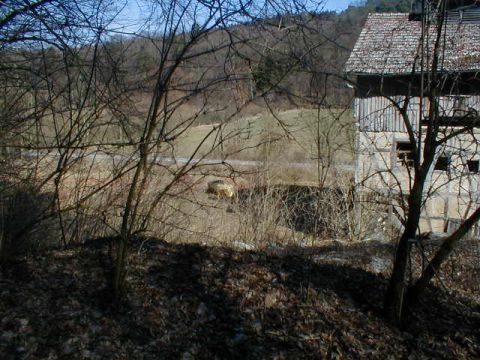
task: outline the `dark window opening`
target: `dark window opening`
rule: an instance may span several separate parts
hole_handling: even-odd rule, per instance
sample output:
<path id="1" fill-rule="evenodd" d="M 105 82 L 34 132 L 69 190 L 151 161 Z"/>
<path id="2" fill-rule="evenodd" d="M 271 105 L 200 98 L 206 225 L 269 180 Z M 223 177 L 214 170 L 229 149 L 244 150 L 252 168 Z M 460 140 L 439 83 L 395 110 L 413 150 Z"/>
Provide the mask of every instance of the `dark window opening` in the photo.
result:
<path id="1" fill-rule="evenodd" d="M 446 6 L 447 10 L 450 10 L 455 9 L 461 7 L 465 7 L 474 5 L 478 4 L 476 0 L 451 0 L 447 2 Z"/>
<path id="2" fill-rule="evenodd" d="M 463 115 L 445 116 L 438 116 L 437 121 L 438 126 L 453 127 L 463 127 L 467 126 L 479 128 L 480 127 L 480 123 L 475 116 L 469 113 Z M 422 126 L 429 126 L 428 118 L 424 118 L 422 121 Z"/>
<path id="3" fill-rule="evenodd" d="M 462 224 L 464 222 L 460 219 L 449 218 L 447 222 L 446 229 L 447 230 L 443 232 L 446 232 L 450 234 L 457 230 Z M 480 239 L 480 226 L 477 222 L 477 224 L 473 225 L 469 232 L 464 236 L 470 239 Z"/>
<path id="4" fill-rule="evenodd" d="M 435 165 L 434 170 L 447 171 L 449 171 L 450 159 L 449 157 L 445 156 L 440 156 L 437 161 Z"/>
<path id="5" fill-rule="evenodd" d="M 405 166 L 410 167 L 414 165 L 414 145 L 409 142 L 397 142 L 396 147 L 396 151 L 398 162 L 403 166 Z"/>
<path id="6" fill-rule="evenodd" d="M 461 220 L 459 219 L 448 218 L 447 224 L 446 228 L 444 232 L 451 234 L 459 228 L 461 224 Z"/>
<path id="7" fill-rule="evenodd" d="M 480 227 L 478 223 L 471 228 L 470 235 L 472 239 L 480 239 Z"/>
<path id="8" fill-rule="evenodd" d="M 479 173 L 480 163 L 480 161 L 478 160 L 468 160 L 467 163 L 468 171 L 471 173 Z"/>
<path id="9" fill-rule="evenodd" d="M 448 96 L 451 108 L 443 109 L 435 121 L 439 126 L 452 127 L 462 127 L 467 126 L 476 127 L 480 127 L 476 110 L 467 106 L 468 96 L 459 95 L 457 96 Z M 429 126 L 429 120 L 427 116 L 422 119 L 422 126 Z"/>
<path id="10" fill-rule="evenodd" d="M 464 116 L 468 113 L 466 103 L 467 98 L 464 96 L 458 96 L 454 98 L 453 112 L 454 116 Z"/>

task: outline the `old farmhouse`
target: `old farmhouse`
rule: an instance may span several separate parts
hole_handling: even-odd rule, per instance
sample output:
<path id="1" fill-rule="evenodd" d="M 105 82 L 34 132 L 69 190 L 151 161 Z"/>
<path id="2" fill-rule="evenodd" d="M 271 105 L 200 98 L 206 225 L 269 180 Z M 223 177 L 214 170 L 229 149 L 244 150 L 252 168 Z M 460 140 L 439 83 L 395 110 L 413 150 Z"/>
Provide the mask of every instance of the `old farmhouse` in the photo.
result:
<path id="1" fill-rule="evenodd" d="M 354 103 L 354 112 L 357 124 L 356 147 L 356 181 L 360 194 L 379 194 L 391 200 L 392 212 L 401 216 L 405 209 L 401 200 L 409 192 L 412 180 L 414 156 L 421 156 L 430 112 L 435 111 L 435 123 L 445 141 L 437 151 L 424 192 L 427 199 L 424 205 L 420 231 L 449 232 L 456 228 L 464 217 L 480 205 L 480 124 L 477 119 L 480 112 L 480 4 L 476 1 L 452 1 L 444 8 L 438 7 L 438 2 L 424 0 L 424 6 L 414 6 L 412 13 L 392 13 L 370 14 L 346 65 L 346 72 L 356 80 L 356 93 Z M 435 65 L 435 46 L 439 46 L 436 68 L 440 79 L 432 90 L 432 70 Z M 429 91 L 436 93 L 434 105 L 425 94 Z M 420 151 L 413 153 L 412 137 Z"/>

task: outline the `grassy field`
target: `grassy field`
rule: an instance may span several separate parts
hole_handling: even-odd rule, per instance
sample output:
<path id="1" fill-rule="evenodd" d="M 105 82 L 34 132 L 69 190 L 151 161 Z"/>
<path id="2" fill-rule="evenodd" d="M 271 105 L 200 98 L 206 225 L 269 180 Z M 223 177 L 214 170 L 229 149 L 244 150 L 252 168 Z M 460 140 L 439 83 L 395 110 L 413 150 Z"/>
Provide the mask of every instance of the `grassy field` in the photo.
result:
<path id="1" fill-rule="evenodd" d="M 188 157 L 195 151 L 198 145 L 206 138 L 203 144 L 198 151 L 198 157 L 208 154 L 210 149 L 216 145 L 216 149 L 208 156 L 212 158 L 220 158 L 250 160 L 293 162 L 304 162 L 315 161 L 319 158 L 336 162 L 349 163 L 353 162 L 354 120 L 350 110 L 340 109 L 297 109 L 273 113 L 267 112 L 259 115 L 238 118 L 220 126 L 220 123 L 196 126 L 189 129 L 176 142 L 175 156 L 180 157 Z"/>
<path id="2" fill-rule="evenodd" d="M 206 156 L 213 159 L 255 160 L 277 162 L 315 162 L 321 158 L 323 162 L 352 163 L 354 158 L 353 154 L 355 129 L 353 116 L 350 109 L 327 108 L 319 109 L 299 109 L 276 111 L 256 109 L 257 114 L 247 113 L 240 113 L 231 119 L 215 117 L 210 124 L 201 124 L 185 128 L 178 125 L 178 120 L 172 121 L 172 126 L 179 126 L 168 135 L 177 139 L 173 142 L 161 144 L 161 151 L 167 156 L 186 158 L 194 154 L 195 158 Z M 129 155 L 137 149 L 126 144 L 129 141 L 120 128 L 112 123 L 105 116 L 104 123 L 81 135 L 86 143 L 100 148 L 110 153 Z M 55 144 L 55 136 L 53 120 L 47 116 L 42 124 L 42 144 Z M 62 140 L 68 129 L 68 119 L 61 119 L 56 126 L 60 127 L 59 136 Z M 38 138 L 33 127 L 26 132 L 28 138 L 32 141 Z M 142 119 L 135 117 L 133 121 L 140 132 Z M 141 134 L 132 130 L 132 141 L 138 140 Z M 109 143 L 121 143 L 121 146 L 110 146 Z"/>

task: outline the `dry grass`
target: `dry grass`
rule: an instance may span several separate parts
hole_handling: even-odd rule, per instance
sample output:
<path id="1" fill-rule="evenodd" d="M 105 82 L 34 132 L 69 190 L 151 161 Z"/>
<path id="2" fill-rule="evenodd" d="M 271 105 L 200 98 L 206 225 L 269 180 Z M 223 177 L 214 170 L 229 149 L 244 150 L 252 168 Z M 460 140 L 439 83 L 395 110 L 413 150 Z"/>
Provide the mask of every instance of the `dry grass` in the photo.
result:
<path id="1" fill-rule="evenodd" d="M 148 235 L 174 242 L 187 242 L 261 248 L 272 246 L 304 245 L 313 243 L 319 239 L 319 233 L 309 234 L 293 227 L 291 223 L 292 213 L 300 208 L 276 193 L 278 186 L 299 185 L 315 188 L 318 184 L 318 174 L 314 161 L 311 167 L 291 167 L 288 162 L 312 161 L 315 144 L 315 126 L 322 134 L 316 150 L 326 149 L 330 161 L 346 161 L 351 160 L 349 131 L 339 132 L 340 128 L 349 129 L 350 114 L 336 109 L 319 111 L 303 109 L 279 112 L 276 119 L 272 114 L 257 115 L 234 120 L 222 130 L 227 133 L 245 136 L 226 138 L 222 155 L 229 153 L 235 158 L 262 160 L 262 165 L 255 169 L 250 166 L 238 166 L 235 170 L 219 165 L 202 165 L 187 175 L 175 180 L 180 165 L 164 166 L 154 166 L 148 179 L 142 186 L 144 195 L 138 207 L 139 230 Z M 58 243 L 74 243 L 97 237 L 115 235 L 120 227 L 125 202 L 132 174 L 128 173 L 117 177 L 125 166 L 125 162 L 107 158 L 85 157 L 77 161 L 59 176 L 56 172 L 59 157 L 45 156 L 34 163 L 31 159 L 22 163 L 18 176 L 32 183 L 36 192 L 47 195 L 49 204 L 44 212 L 60 208 L 63 212 L 48 219 L 52 224 L 49 237 Z M 241 191 L 252 190 L 250 198 L 231 203 L 205 193 L 207 182 L 217 178 L 224 178 L 232 182 Z M 215 124 L 193 127 L 176 143 L 177 156 L 191 153 L 196 145 Z M 322 186 L 331 187 L 341 181 L 347 188 L 350 175 L 336 172 L 334 166 L 322 182 Z M 345 237 L 351 240 L 353 236 L 345 234 L 344 225 L 338 225 L 342 230 L 324 232 L 323 237 Z M 151 203 L 159 193 L 164 195 L 152 213 L 147 213 Z M 205 149 L 212 148 L 213 142 L 205 142 Z M 262 189 L 262 195 L 255 194 L 256 189 Z M 211 158 L 219 155 L 218 151 L 211 153 Z M 39 229 L 33 226 L 30 233 Z M 318 217 L 328 215 L 317 213 Z"/>
<path id="2" fill-rule="evenodd" d="M 301 171 L 274 165 L 258 171 L 232 173 L 230 168 L 218 166 L 203 166 L 177 180 L 173 179 L 178 167 L 155 166 L 143 187 L 144 195 L 138 207 L 138 221 L 146 226 L 139 228 L 147 235 L 166 240 L 173 243 L 196 243 L 247 248 L 257 248 L 313 245 L 318 241 L 331 238 L 353 240 L 358 240 L 353 218 L 355 214 L 348 207 L 351 200 L 348 196 L 343 197 L 320 195 L 315 177 L 316 172 L 308 168 Z M 119 169 L 108 161 L 85 158 L 72 167 L 61 177 L 59 185 L 59 208 L 70 209 L 63 213 L 61 218 L 55 218 L 56 227 L 51 236 L 68 243 L 81 242 L 91 238 L 114 235 L 120 227 L 123 210 L 131 177 L 130 173 L 113 181 Z M 300 216 L 294 212 L 302 212 L 306 206 L 302 197 L 287 200 L 281 190 L 291 185 L 303 186 L 311 199 L 318 198 L 320 208 L 312 215 L 322 228 L 314 231 L 304 231 L 293 224 L 291 219 Z M 206 193 L 207 182 L 221 177 L 232 183 L 242 195 L 232 202 Z M 331 188 L 335 184 L 348 192 L 349 177 L 333 172 L 324 185 Z M 46 158 L 38 164 L 36 172 L 39 180 L 50 173 L 55 165 L 51 158 Z M 162 198 L 152 213 L 148 213 L 151 202 L 157 195 L 164 192 Z M 53 194 L 55 190 L 53 178 L 43 188 L 44 193 Z M 165 189 L 174 180 L 175 185 Z M 63 228 L 59 227 L 59 221 L 63 222 Z M 88 200 L 80 201 L 88 195 Z M 347 224 L 345 218 L 353 223 Z"/>
<path id="3" fill-rule="evenodd" d="M 269 112 L 253 116 L 238 118 L 224 125 L 221 131 L 216 129 L 220 123 L 208 125 L 202 125 L 190 128 L 176 143 L 175 155 L 179 157 L 186 157 L 191 155 L 202 140 L 210 133 L 210 135 L 198 152 L 198 156 L 203 156 L 216 144 L 222 141 L 223 145 L 216 150 L 211 156 L 216 158 L 222 156 L 233 159 L 252 160 L 280 160 L 284 162 L 303 162 L 315 160 L 320 157 L 338 162 L 353 162 L 353 155 L 354 121 L 350 111 L 339 109 L 295 109 L 297 110 L 280 111 L 273 114 Z"/>

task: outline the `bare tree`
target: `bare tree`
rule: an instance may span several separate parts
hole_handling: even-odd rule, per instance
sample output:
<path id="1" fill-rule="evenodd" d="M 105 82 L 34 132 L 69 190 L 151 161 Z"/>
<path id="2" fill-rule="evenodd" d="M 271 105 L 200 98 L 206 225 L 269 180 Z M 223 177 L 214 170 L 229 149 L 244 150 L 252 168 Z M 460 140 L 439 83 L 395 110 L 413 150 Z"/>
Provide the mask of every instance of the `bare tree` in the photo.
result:
<path id="1" fill-rule="evenodd" d="M 475 181 L 477 176 L 472 173 L 467 176 L 469 166 L 460 158 L 468 153 L 473 158 L 477 151 L 477 128 L 479 120 L 478 111 L 473 108 L 468 109 L 457 103 L 452 114 L 445 113 L 441 99 L 444 94 L 454 95 L 459 102 L 462 94 L 461 86 L 462 76 L 448 74 L 442 70 L 448 48 L 444 34 L 449 30 L 444 25 L 448 1 L 440 1 L 437 6 L 435 19 L 432 58 L 430 71 L 426 71 L 426 80 L 424 95 L 428 107 L 425 116 L 425 127 L 420 134 L 415 134 L 409 129 L 409 139 L 414 151 L 413 182 L 408 198 L 408 212 L 403 233 L 399 241 L 395 259 L 394 267 L 385 301 L 385 309 L 389 318 L 399 320 L 414 307 L 425 291 L 428 284 L 439 270 L 442 264 L 452 252 L 455 246 L 472 228 L 480 218 L 480 210 L 476 196 L 472 198 L 472 190 L 475 194 L 479 191 L 467 185 L 471 180 Z M 468 187 L 462 191 L 467 192 L 470 208 L 466 209 L 463 215 L 465 218 L 457 229 L 443 239 L 440 247 L 415 283 L 409 287 L 404 287 L 411 240 L 415 238 L 422 209 L 426 200 L 438 191 L 438 184 L 427 187 L 429 174 L 434 166 L 441 167 L 448 152 L 447 162 L 450 167 L 450 175 L 443 187 L 456 180 Z M 405 109 L 409 106 L 403 104 L 402 113 L 408 128 L 413 129 Z M 455 164 L 464 169 L 455 172 Z M 423 40 L 428 42 L 428 36 L 422 35 Z M 460 180 L 453 178 L 461 174 Z M 430 31 L 428 24 L 425 31 Z"/>
<path id="2" fill-rule="evenodd" d="M 9 159 L 17 166 L 23 166 L 17 177 L 34 181 L 35 191 L 49 194 L 48 205 L 10 237 L 19 238 L 30 233 L 42 221 L 54 219 L 64 246 L 92 236 L 112 235 L 116 238 L 112 284 L 117 301 L 124 292 L 129 247 L 134 237 L 176 221 L 159 212 L 171 205 L 168 199 L 185 197 L 190 185 L 183 183 L 187 175 L 215 162 L 229 169 L 225 161 L 243 151 L 245 146 L 237 140 L 244 130 L 230 124 L 253 102 L 272 112 L 282 135 L 295 140 L 288 125 L 275 115 L 274 108 L 283 102 L 293 106 L 322 107 L 329 96 L 329 80 L 335 77 L 328 68 L 336 60 L 320 58 L 324 47 L 336 52 L 340 35 L 324 36 L 323 17 L 315 15 L 322 10 L 321 3 L 315 9 L 310 1 L 229 1 L 147 0 L 139 2 L 144 14 L 133 31 L 118 25 L 121 5 L 114 7 L 111 3 L 85 0 L 51 1 L 10 1 L 2 14 L 1 45 L 1 75 L 5 80 L 3 90 L 2 126 L 12 130 L 2 132 L 3 149 L 20 149 L 29 159 L 25 162 Z M 314 152 L 320 183 L 324 183 L 335 153 L 329 140 L 337 127 L 322 128 L 323 118 L 319 109 L 315 130 L 317 134 Z M 197 130 L 198 124 L 209 124 L 188 145 L 188 152 L 179 145 L 186 135 Z M 267 134 L 260 142 L 265 144 L 266 153 L 276 138 Z M 333 110 L 329 116 L 340 117 L 344 113 Z M 328 21 L 329 33 L 335 23 Z"/>
<path id="3" fill-rule="evenodd" d="M 267 98 L 272 89 L 277 88 L 294 68 L 293 64 L 287 64 L 279 69 L 264 69 L 275 73 L 275 78 L 268 81 L 254 97 L 249 91 L 238 90 L 251 85 L 252 67 L 261 62 L 273 51 L 279 59 L 285 52 L 284 42 L 291 36 L 289 32 L 268 22 L 273 17 L 281 18 L 306 10 L 306 5 L 299 2 L 277 2 L 249 1 L 245 2 L 215 1 L 206 3 L 199 1 L 150 1 L 145 3 L 150 12 L 149 27 L 151 33 L 148 38 L 157 50 L 155 75 L 147 112 L 140 115 L 139 130 L 130 140 L 128 147 L 131 151 L 128 157 L 131 171 L 125 200 L 116 250 L 113 286 L 117 300 L 124 291 L 128 247 L 133 235 L 147 231 L 157 208 L 170 196 L 175 193 L 176 186 L 184 176 L 200 166 L 203 159 L 221 151 L 221 165 L 228 155 L 223 145 L 239 134 L 240 129 L 228 127 L 229 123 L 251 102 L 258 98 Z M 173 168 L 164 166 L 161 159 L 174 158 L 179 154 L 175 143 L 201 119 L 218 113 L 222 114 L 218 121 L 204 134 L 196 140 L 192 150 L 180 166 Z M 148 185 L 158 168 L 166 169 L 163 186 L 153 195 L 147 191 Z"/>
<path id="4" fill-rule="evenodd" d="M 369 76 L 359 77 L 359 90 L 363 87 L 364 97 L 358 99 L 357 112 L 367 112 L 363 115 L 357 113 L 360 118 L 360 140 L 359 151 L 365 156 L 369 153 L 373 169 L 367 169 L 367 163 L 362 164 L 364 179 L 358 178 L 364 186 L 390 197 L 391 211 L 398 215 L 401 234 L 396 248 L 394 266 L 385 300 L 385 313 L 393 321 L 403 321 L 421 298 L 431 280 L 458 243 L 472 228 L 480 218 L 478 203 L 477 172 L 474 168 L 478 157 L 478 81 L 475 74 L 477 65 L 469 62 L 459 63 L 453 58 L 458 54 L 461 41 L 457 27 L 465 27 L 464 37 L 468 38 L 479 25 L 457 24 L 447 1 L 425 2 L 421 14 L 413 15 L 403 15 L 393 20 L 397 25 L 388 39 L 383 38 L 385 34 L 377 29 L 375 35 L 382 37 L 386 51 L 391 56 L 396 45 L 404 46 L 402 56 L 406 56 L 409 69 L 393 69 L 395 76 L 389 77 L 374 75 L 378 68 L 365 57 L 364 69 L 373 73 Z M 444 215 L 442 231 L 450 232 L 441 239 L 441 245 L 431 259 L 425 259 L 427 263 L 416 279 L 409 280 L 409 268 L 413 243 L 422 247 L 420 229 L 425 229 L 423 219 L 432 217 L 431 207 L 436 212 Z M 448 226 L 448 213 L 456 212 L 459 225 L 457 229 Z M 419 36 L 415 46 L 405 50 L 408 35 Z M 372 111 L 365 111 L 362 104 L 373 104 Z M 363 40 L 360 40 L 353 55 L 357 56 Z M 471 87 L 465 86 L 466 82 L 473 82 Z M 372 81 L 369 86 L 364 79 Z M 439 210 L 439 201 L 443 204 Z"/>
<path id="5" fill-rule="evenodd" d="M 1 15 L 0 43 L 2 87 L 1 114 L 2 137 L 1 142 L 3 153 L 16 155 L 3 159 L 7 165 L 4 169 L 12 169 L 11 173 L 3 174 L 2 195 L 10 196 L 9 183 L 15 186 L 22 182 L 28 182 L 35 193 L 52 192 L 51 200 L 45 202 L 39 212 L 25 217 L 22 225 L 8 233 L 8 241 L 13 243 L 24 236 L 43 220 L 57 216 L 61 229 L 61 234 L 64 244 L 68 242 L 61 210 L 76 208 L 86 197 L 81 195 L 76 205 L 71 202 L 64 206 L 60 194 L 60 188 L 66 172 L 82 158 L 82 152 L 92 141 L 91 133 L 99 128 L 98 120 L 108 103 L 105 98 L 105 87 L 100 86 L 98 79 L 98 53 L 112 15 L 110 5 L 105 2 L 94 2 L 85 0 L 71 1 L 51 1 L 8 1 L 2 4 Z M 23 166 L 17 155 L 22 154 L 36 163 Z M 39 169 L 46 155 L 50 157 L 49 168 Z M 85 191 L 79 189 L 77 195 Z"/>

